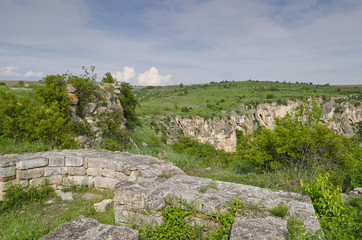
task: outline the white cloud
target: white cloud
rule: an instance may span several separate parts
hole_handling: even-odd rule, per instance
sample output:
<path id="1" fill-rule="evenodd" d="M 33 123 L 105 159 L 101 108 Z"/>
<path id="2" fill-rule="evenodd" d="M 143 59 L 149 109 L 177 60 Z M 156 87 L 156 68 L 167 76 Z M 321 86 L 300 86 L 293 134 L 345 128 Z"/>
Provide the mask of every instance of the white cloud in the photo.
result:
<path id="1" fill-rule="evenodd" d="M 112 76 L 117 80 L 115 81 L 122 82 L 120 81 L 126 82 L 130 82 L 130 78 L 131 80 L 135 75 L 135 69 L 133 67 L 129 67 L 125 66 L 123 70 L 123 72 L 117 72 L 116 74 L 112 74 Z"/>
<path id="2" fill-rule="evenodd" d="M 26 72 L 24 76 L 27 77 L 40 77 L 44 74 L 41 72 L 37 72 L 30 71 Z"/>
<path id="3" fill-rule="evenodd" d="M 8 76 L 19 76 L 20 74 L 15 71 L 19 69 L 17 66 L 8 65 L 1 69 L 0 73 L 3 75 Z"/>
<path id="4" fill-rule="evenodd" d="M 170 84 L 170 80 L 172 76 L 170 74 L 163 76 L 160 75 L 158 70 L 154 67 L 151 67 L 149 70 L 141 74 L 139 74 L 138 79 L 138 85 L 147 86 L 154 86 L 161 85 Z"/>

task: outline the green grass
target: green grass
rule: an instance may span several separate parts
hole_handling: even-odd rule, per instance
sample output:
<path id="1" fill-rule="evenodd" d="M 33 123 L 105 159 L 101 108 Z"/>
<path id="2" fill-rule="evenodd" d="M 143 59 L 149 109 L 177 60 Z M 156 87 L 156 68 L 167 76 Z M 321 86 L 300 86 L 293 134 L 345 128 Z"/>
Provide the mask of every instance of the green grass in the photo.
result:
<path id="1" fill-rule="evenodd" d="M 225 116 L 224 111 L 235 111 L 242 113 L 247 110 L 243 107 L 252 107 L 259 103 L 268 102 L 277 102 L 281 104 L 286 103 L 286 100 L 294 100 L 309 96 L 323 97 L 325 99 L 331 97 L 347 97 L 354 94 L 358 97 L 348 100 L 354 102 L 361 102 L 361 87 L 354 86 L 344 87 L 338 86 L 318 85 L 272 82 L 246 81 L 242 82 L 227 82 L 213 83 L 200 85 L 184 86 L 147 87 L 143 88 L 135 88 L 134 92 L 141 105 L 136 112 L 141 116 L 155 116 L 180 115 L 185 117 L 196 116 L 196 115 L 208 118 Z M 189 111 L 183 111 L 186 107 Z"/>
<path id="2" fill-rule="evenodd" d="M 99 191 L 91 189 L 87 191 L 100 195 L 96 198 L 91 200 L 87 200 L 83 198 L 81 193 L 73 193 L 74 200 L 68 201 L 64 201 L 57 197 L 50 196 L 50 197 L 37 201 L 27 202 L 18 207 L 11 208 L 5 212 L 0 212 L 0 217 L 1 221 L 0 228 L 0 239 L 15 240 L 38 239 L 45 235 L 60 225 L 81 215 L 86 217 L 93 218 L 104 224 L 108 224 L 115 225 L 114 214 L 112 209 L 104 213 L 96 213 L 94 210 L 94 203 L 100 202 L 103 199 L 114 197 L 110 191 Z M 46 201 L 51 199 L 52 203 L 47 203 Z"/>
<path id="3" fill-rule="evenodd" d="M 0 155 L 8 154 L 13 153 L 17 153 L 38 152 L 48 151 L 52 149 L 52 146 L 48 144 L 43 143 L 42 141 L 30 142 L 27 141 L 22 143 L 18 143 L 14 140 L 16 139 L 4 138 L 0 137 Z"/>

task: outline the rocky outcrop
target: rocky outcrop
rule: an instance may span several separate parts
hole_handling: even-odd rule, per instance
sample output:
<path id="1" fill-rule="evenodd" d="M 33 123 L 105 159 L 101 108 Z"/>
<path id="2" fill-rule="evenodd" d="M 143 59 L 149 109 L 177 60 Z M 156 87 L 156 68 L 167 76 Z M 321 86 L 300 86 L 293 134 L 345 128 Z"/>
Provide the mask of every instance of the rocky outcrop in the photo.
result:
<path id="1" fill-rule="evenodd" d="M 82 135 L 80 134 L 75 138 L 84 145 L 88 147 L 95 145 L 94 142 L 100 142 L 103 133 L 102 126 L 104 126 L 105 116 L 111 116 L 117 113 L 121 113 L 117 115 L 118 119 L 116 120 L 121 122 L 119 129 L 125 128 L 126 120 L 123 115 L 123 108 L 118 98 L 121 94 L 119 85 L 107 83 L 99 83 L 99 88 L 90 101 L 84 107 L 83 114 L 84 116 L 80 117 L 77 111 L 79 111 L 79 100 L 76 94 L 76 90 L 71 84 L 67 84 L 66 89 L 68 93 L 68 99 L 71 106 L 69 113 L 72 121 L 82 125 L 90 130 L 89 134 Z M 94 135 L 96 137 L 91 138 L 90 135 Z"/>
<path id="2" fill-rule="evenodd" d="M 182 134 L 189 136 L 203 143 L 208 142 L 218 149 L 230 152 L 235 151 L 236 145 L 236 130 L 240 130 L 246 133 L 250 133 L 260 127 L 265 127 L 269 129 L 273 129 L 275 125 L 275 117 L 282 118 L 288 113 L 293 114 L 294 109 L 301 105 L 301 101 L 288 101 L 286 105 L 282 105 L 275 103 L 262 103 L 251 109 L 243 108 L 244 115 L 233 111 L 226 113 L 227 117 L 221 118 L 207 119 L 197 116 L 190 118 L 183 118 L 179 116 L 175 116 L 171 121 L 163 125 L 168 126 L 167 132 L 171 133 L 167 135 L 168 143 L 176 142 L 176 137 Z M 351 137 L 357 132 L 355 125 L 362 121 L 362 105 L 356 106 L 348 102 L 336 103 L 334 98 L 324 104 L 321 99 L 319 101 L 322 108 L 322 116 L 320 121 L 340 135 Z"/>
<path id="3" fill-rule="evenodd" d="M 303 194 L 291 193 L 232 183 L 215 181 L 208 179 L 188 176 L 181 170 L 170 163 L 148 156 L 133 155 L 128 153 L 104 151 L 76 150 L 65 150 L 58 152 L 54 151 L 41 153 L 19 155 L 15 154 L 0 156 L 0 196 L 6 191 L 7 182 L 18 182 L 24 185 L 36 185 L 46 180 L 56 188 L 61 188 L 65 184 L 84 185 L 93 185 L 98 188 L 114 188 L 115 192 L 113 202 L 113 206 L 116 223 L 126 225 L 130 223 L 141 222 L 152 224 L 162 223 L 162 213 L 161 208 L 166 205 L 166 197 L 183 199 L 189 203 L 194 203 L 199 213 L 194 216 L 193 221 L 205 225 L 205 229 L 214 229 L 217 223 L 209 219 L 205 222 L 203 217 L 215 213 L 224 213 L 229 210 L 225 205 L 237 199 L 246 204 L 257 206 L 259 214 L 245 214 L 242 210 L 235 216 L 230 239 L 286 239 L 288 234 L 287 227 L 288 218 L 298 213 L 298 218 L 304 221 L 307 228 L 313 231 L 321 229 L 309 197 Z M 81 218 L 75 220 L 65 224 L 42 239 L 84 239 L 88 235 L 94 237 L 88 239 L 100 239 L 111 234 L 121 234 L 116 228 L 100 224 L 94 221 Z M 289 213 L 283 218 L 272 216 L 268 210 L 278 205 L 283 202 L 289 206 Z M 130 231 L 131 237 L 136 235 Z"/>
<path id="4" fill-rule="evenodd" d="M 95 220 L 90 218 L 80 216 L 75 219 L 65 223 L 48 234 L 39 240 L 78 240 L 84 239 L 105 240 L 138 240 L 138 231 L 129 228 L 102 224 Z"/>

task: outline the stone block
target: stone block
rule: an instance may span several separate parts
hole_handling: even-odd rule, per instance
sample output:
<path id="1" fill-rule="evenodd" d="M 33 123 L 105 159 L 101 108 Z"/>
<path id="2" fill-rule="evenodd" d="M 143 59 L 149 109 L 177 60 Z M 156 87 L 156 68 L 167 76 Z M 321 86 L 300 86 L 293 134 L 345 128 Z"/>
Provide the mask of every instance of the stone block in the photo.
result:
<path id="1" fill-rule="evenodd" d="M 39 178 L 44 176 L 44 168 L 34 168 L 36 169 L 20 170 L 16 170 L 17 174 L 16 173 L 17 179 L 18 180 L 28 180 L 36 178 Z"/>
<path id="2" fill-rule="evenodd" d="M 113 204 L 113 199 L 106 199 L 98 203 L 94 204 L 95 213 L 96 212 L 105 212 L 109 209 L 112 208 Z"/>
<path id="3" fill-rule="evenodd" d="M 156 226 L 156 221 L 158 225 L 162 224 L 163 220 L 162 219 L 162 215 L 158 216 L 154 216 L 149 214 L 146 215 L 138 212 L 134 212 L 126 210 L 123 206 L 116 206 L 114 209 L 115 218 L 116 224 L 118 224 L 126 226 L 133 223 L 143 224 L 147 224 L 151 226 Z"/>
<path id="4" fill-rule="evenodd" d="M 39 159 L 32 159 L 28 160 L 20 161 L 16 163 L 16 169 L 24 170 L 29 169 L 37 168 L 47 166 L 48 164 L 48 159 L 41 158 Z"/>
<path id="5" fill-rule="evenodd" d="M 51 183 L 51 185 L 58 184 L 62 184 L 63 180 L 63 175 L 52 175 L 54 176 L 50 176 L 46 178 L 50 185 Z"/>
<path id="6" fill-rule="evenodd" d="M 75 156 L 66 156 L 65 161 L 65 166 L 76 167 L 83 166 L 83 157 L 81 156 L 77 156 L 73 155 Z"/>
<path id="7" fill-rule="evenodd" d="M 111 169 L 103 169 L 102 171 L 102 175 L 106 177 L 113 178 L 117 177 L 116 176 L 116 171 Z"/>
<path id="8" fill-rule="evenodd" d="M 35 187 L 43 185 L 47 183 L 47 178 L 43 177 L 39 178 L 36 178 L 29 180 L 29 185 L 32 186 L 37 186 Z"/>
<path id="9" fill-rule="evenodd" d="M 87 167 L 90 168 L 106 168 L 108 164 L 108 159 L 106 158 L 97 157 L 95 158 L 88 158 L 87 161 L 87 165 L 88 163 Z"/>
<path id="10" fill-rule="evenodd" d="M 3 178 L 7 178 L 12 177 L 16 175 L 15 166 L 12 166 L 8 167 L 0 168 L 0 179 Z"/>
<path id="11" fill-rule="evenodd" d="M 107 225 L 99 223 L 99 222 L 93 219 L 80 216 L 75 219 L 64 224 L 57 228 L 39 240 L 65 240 L 63 239 L 72 240 L 88 239 L 107 240 L 137 240 L 139 235 L 138 231 L 136 230 L 124 227 Z"/>
<path id="12" fill-rule="evenodd" d="M 119 182 L 117 179 L 104 177 L 95 177 L 94 180 L 94 186 L 97 188 L 107 188 L 114 189 L 115 185 Z"/>
<path id="13" fill-rule="evenodd" d="M 75 175 L 82 176 L 86 175 L 86 169 L 83 167 L 68 167 L 68 175 Z"/>
<path id="14" fill-rule="evenodd" d="M 102 168 L 88 168 L 87 171 L 87 175 L 90 176 L 101 176 L 102 174 Z"/>
<path id="15" fill-rule="evenodd" d="M 50 156 L 49 159 L 49 163 L 48 165 L 52 167 L 61 167 L 65 165 L 65 157 L 63 156 Z"/>
<path id="16" fill-rule="evenodd" d="M 117 180 L 118 179 L 120 181 L 128 181 L 128 176 L 126 175 L 122 172 L 116 172 L 115 174 L 117 175 L 115 176 Z"/>
<path id="17" fill-rule="evenodd" d="M 67 167 L 48 167 L 46 168 L 45 168 L 44 172 L 44 176 L 46 177 L 56 175 L 63 175 L 67 174 Z"/>
<path id="18" fill-rule="evenodd" d="M 84 185 L 88 186 L 94 184 L 94 181 L 92 177 L 84 176 L 68 176 L 63 179 L 63 185 L 69 186 L 74 185 L 79 186 Z"/>

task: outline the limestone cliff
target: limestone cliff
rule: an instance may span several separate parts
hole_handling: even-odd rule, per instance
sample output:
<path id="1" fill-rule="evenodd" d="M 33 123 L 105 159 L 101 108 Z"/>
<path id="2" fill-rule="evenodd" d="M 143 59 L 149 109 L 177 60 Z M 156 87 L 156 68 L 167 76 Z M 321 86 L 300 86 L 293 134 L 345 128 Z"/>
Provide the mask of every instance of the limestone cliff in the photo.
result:
<path id="1" fill-rule="evenodd" d="M 276 103 L 262 103 L 251 109 L 243 109 L 244 114 L 234 112 L 226 112 L 227 117 L 221 118 L 207 119 L 197 116 L 190 118 L 183 118 L 180 116 L 176 116 L 170 122 L 166 124 L 170 133 L 167 137 L 169 144 L 175 140 L 182 132 L 185 136 L 189 136 L 201 142 L 208 142 L 218 149 L 230 152 L 235 151 L 236 143 L 236 130 L 241 130 L 245 133 L 250 133 L 260 127 L 265 127 L 269 129 L 273 129 L 275 125 L 275 117 L 283 118 L 288 113 L 293 114 L 294 109 L 301 105 L 302 101 L 288 101 L 286 105 L 280 105 Z M 320 121 L 338 134 L 349 137 L 355 135 L 357 131 L 356 125 L 362 121 L 362 110 L 361 105 L 357 106 L 347 102 L 336 103 L 335 98 L 323 103 L 321 99 L 319 100 L 322 110 L 322 116 Z"/>

